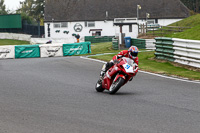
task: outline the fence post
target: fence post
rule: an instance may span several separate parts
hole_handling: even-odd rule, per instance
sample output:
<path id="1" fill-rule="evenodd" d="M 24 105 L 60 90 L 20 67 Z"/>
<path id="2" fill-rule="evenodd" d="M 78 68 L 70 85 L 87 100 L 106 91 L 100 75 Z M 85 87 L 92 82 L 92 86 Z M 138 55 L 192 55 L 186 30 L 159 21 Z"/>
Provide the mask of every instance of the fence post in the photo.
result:
<path id="1" fill-rule="evenodd" d="M 40 37 L 40 21 L 38 19 L 38 37 Z"/>
<path id="2" fill-rule="evenodd" d="M 146 24 L 146 33 L 145 33 L 146 35 L 148 31 L 147 22 Z"/>
<path id="3" fill-rule="evenodd" d="M 145 32 L 145 25 L 143 23 L 143 35 Z"/>

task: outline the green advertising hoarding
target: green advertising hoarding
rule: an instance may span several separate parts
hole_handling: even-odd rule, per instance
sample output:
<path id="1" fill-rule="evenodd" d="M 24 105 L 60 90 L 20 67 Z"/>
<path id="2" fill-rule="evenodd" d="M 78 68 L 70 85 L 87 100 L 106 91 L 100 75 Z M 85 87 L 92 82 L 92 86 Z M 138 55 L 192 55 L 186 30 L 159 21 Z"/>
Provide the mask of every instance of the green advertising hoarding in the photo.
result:
<path id="1" fill-rule="evenodd" d="M 63 55 L 66 56 L 77 55 L 91 53 L 91 43 L 89 42 L 83 42 L 81 43 L 66 44 L 63 44 Z"/>
<path id="2" fill-rule="evenodd" d="M 17 45 L 19 46 L 15 46 L 15 58 L 36 58 L 40 57 L 40 50 L 39 45 Z"/>
<path id="3" fill-rule="evenodd" d="M 0 28 L 5 28 L 3 29 L 10 28 L 20 28 L 21 30 L 22 26 L 22 22 L 21 15 L 19 14 L 11 14 L 7 15 L 0 15 Z"/>

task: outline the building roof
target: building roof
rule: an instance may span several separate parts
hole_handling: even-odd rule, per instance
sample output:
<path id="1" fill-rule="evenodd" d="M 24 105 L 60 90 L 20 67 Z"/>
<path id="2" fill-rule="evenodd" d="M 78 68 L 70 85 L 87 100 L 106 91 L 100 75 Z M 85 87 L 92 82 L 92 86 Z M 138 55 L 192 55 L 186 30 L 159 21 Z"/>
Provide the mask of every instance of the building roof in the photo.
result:
<path id="1" fill-rule="evenodd" d="M 170 19 L 177 18 L 184 18 L 189 17 L 189 11 L 187 7 L 179 0 L 46 0 L 45 7 L 45 21 L 66 21 L 70 22 L 77 21 L 101 21 L 106 19 L 107 20 L 112 20 L 115 18 L 126 18 L 137 17 L 137 5 L 141 5 L 142 9 L 140 10 L 139 11 L 139 18 L 146 18 L 146 13 L 150 13 L 150 18 L 158 18 L 165 19 L 172 18 Z M 108 16 L 106 18 L 106 11 Z"/>

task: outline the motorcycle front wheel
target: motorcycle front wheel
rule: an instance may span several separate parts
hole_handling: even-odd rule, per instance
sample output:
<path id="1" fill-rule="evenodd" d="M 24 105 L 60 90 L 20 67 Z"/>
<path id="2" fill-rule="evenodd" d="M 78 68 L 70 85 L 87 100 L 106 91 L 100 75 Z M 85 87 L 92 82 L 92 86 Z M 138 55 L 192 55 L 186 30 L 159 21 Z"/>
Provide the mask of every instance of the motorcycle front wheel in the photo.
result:
<path id="1" fill-rule="evenodd" d="M 97 82 L 95 87 L 97 92 L 103 92 L 105 90 L 102 86 L 102 82 L 100 78 Z"/>
<path id="2" fill-rule="evenodd" d="M 115 94 L 120 88 L 124 83 L 125 80 L 122 78 L 120 77 L 116 80 L 118 81 L 113 82 L 111 86 L 110 85 L 109 94 Z"/>

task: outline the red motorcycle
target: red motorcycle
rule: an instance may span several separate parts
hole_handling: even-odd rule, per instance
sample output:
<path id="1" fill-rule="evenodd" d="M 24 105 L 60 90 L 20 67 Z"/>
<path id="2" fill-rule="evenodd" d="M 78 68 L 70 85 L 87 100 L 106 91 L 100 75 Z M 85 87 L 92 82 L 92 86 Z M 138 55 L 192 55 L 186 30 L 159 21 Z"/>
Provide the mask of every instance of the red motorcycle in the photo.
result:
<path id="1" fill-rule="evenodd" d="M 114 94 L 125 84 L 129 81 L 132 80 L 133 76 L 137 75 L 136 74 L 136 70 L 138 70 L 138 66 L 132 59 L 124 57 L 121 57 L 123 58 L 116 60 L 118 61 L 114 61 L 114 65 L 108 70 L 107 71 L 104 76 L 99 79 L 96 84 L 96 88 L 95 86 L 97 92 L 103 92 L 105 89 L 109 91 L 109 94 Z M 102 67 L 105 67 L 105 63 L 104 66 Z"/>

